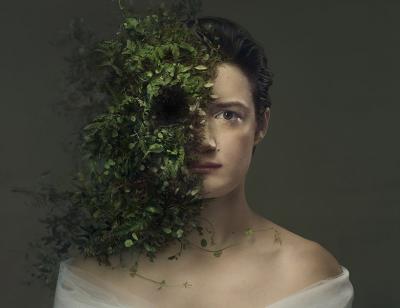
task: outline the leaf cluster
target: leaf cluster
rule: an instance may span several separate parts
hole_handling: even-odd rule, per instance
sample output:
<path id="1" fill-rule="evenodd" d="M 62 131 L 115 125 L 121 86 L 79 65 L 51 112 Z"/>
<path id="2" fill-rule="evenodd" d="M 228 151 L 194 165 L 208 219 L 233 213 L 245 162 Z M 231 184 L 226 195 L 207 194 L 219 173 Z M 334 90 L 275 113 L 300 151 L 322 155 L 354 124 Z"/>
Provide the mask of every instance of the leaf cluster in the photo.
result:
<path id="1" fill-rule="evenodd" d="M 133 250 L 143 251 L 152 261 L 158 251 L 173 241 L 178 241 L 185 247 L 185 236 L 196 229 L 201 235 L 203 229 L 198 219 L 203 203 L 199 196 L 202 180 L 201 176 L 189 172 L 187 166 L 198 159 L 197 150 L 202 141 L 202 132 L 206 105 L 209 100 L 216 65 L 223 60 L 217 46 L 211 46 L 196 30 L 195 16 L 199 1 L 181 1 L 169 7 L 163 5 L 150 11 L 144 16 L 124 12 L 124 17 L 116 34 L 111 38 L 87 44 L 75 63 L 73 81 L 82 77 L 76 72 L 85 71 L 85 77 L 90 77 L 90 90 L 100 94 L 105 107 L 82 127 L 80 150 L 82 154 L 82 166 L 71 181 L 74 189 L 54 193 L 63 202 L 54 205 L 44 221 L 49 234 L 35 246 L 44 250 L 39 257 L 37 277 L 53 284 L 60 261 L 75 254 L 96 258 L 101 263 L 110 265 L 109 257 Z"/>

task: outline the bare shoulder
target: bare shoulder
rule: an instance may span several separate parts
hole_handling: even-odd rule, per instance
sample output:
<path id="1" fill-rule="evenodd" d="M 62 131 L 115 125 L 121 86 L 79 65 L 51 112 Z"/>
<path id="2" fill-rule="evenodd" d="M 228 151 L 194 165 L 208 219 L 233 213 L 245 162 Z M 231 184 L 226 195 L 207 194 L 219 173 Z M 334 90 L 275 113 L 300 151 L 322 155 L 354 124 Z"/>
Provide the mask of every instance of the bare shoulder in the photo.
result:
<path id="1" fill-rule="evenodd" d="M 320 244 L 316 242 L 300 236 L 286 229 L 276 225 L 282 238 L 282 248 L 279 257 L 279 261 L 281 277 L 289 285 L 294 289 L 300 289 L 322 280 L 334 277 L 342 273 L 342 269 L 340 264 L 336 258 L 325 248 Z"/>

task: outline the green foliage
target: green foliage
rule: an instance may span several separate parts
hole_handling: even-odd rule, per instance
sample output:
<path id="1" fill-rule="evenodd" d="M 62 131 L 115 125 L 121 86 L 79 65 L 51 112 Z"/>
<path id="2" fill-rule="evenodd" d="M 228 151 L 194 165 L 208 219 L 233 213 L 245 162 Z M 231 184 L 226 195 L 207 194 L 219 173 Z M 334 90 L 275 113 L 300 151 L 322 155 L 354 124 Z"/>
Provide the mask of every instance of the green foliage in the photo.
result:
<path id="1" fill-rule="evenodd" d="M 199 1 L 180 1 L 167 7 L 153 8 L 144 16 L 124 12 L 124 18 L 116 34 L 109 39 L 96 41 L 90 36 L 84 50 L 73 58 L 70 81 L 75 83 L 86 82 L 91 86 L 78 89 L 81 95 L 88 97 L 93 104 L 97 104 L 96 97 L 102 97 L 100 108 L 83 128 L 81 138 L 82 166 L 72 180 L 73 190 L 53 192 L 62 203 L 52 207 L 44 221 L 49 234 L 35 246 L 43 248 L 38 260 L 36 277 L 44 279 L 48 283 L 54 283 L 60 260 L 77 254 L 98 259 L 99 263 L 110 264 L 109 257 L 130 250 L 144 251 L 149 258 L 153 259 L 161 248 L 174 241 L 184 242 L 186 235 L 195 230 L 201 233 L 202 227 L 197 219 L 202 207 L 202 201 L 199 197 L 202 180 L 201 176 L 188 172 L 187 165 L 198 159 L 196 150 L 202 141 L 202 126 L 205 106 L 210 97 L 215 66 L 223 60 L 217 46 L 210 45 L 196 30 L 196 24 L 189 26 L 183 21 L 194 20 Z"/>

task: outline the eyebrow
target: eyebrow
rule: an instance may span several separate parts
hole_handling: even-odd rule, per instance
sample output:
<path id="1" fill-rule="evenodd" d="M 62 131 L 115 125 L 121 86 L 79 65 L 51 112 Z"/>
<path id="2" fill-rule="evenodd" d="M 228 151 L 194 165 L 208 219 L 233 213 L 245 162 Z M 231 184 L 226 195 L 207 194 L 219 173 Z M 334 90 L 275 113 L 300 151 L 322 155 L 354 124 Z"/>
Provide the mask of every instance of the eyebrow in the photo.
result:
<path id="1" fill-rule="evenodd" d="M 236 106 L 242 108 L 247 111 L 249 111 L 250 110 L 248 106 L 246 106 L 243 102 L 237 101 L 229 101 L 225 102 L 209 102 L 209 105 L 217 107 L 229 107 Z"/>

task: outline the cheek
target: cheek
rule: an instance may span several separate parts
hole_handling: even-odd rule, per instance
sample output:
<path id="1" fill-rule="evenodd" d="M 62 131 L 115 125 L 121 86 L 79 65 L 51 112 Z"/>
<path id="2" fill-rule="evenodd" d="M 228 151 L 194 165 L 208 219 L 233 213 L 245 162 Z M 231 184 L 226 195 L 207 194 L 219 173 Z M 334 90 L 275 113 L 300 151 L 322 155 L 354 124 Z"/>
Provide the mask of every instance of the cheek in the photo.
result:
<path id="1" fill-rule="evenodd" d="M 251 127 L 244 127 L 237 129 L 233 129 L 225 132 L 221 134 L 219 140 L 220 140 L 221 150 L 224 154 L 222 159 L 226 160 L 226 163 L 234 166 L 240 168 L 242 167 L 247 168 L 250 163 L 251 158 L 251 154 L 254 142 L 254 135 L 253 131 Z"/>
<path id="2" fill-rule="evenodd" d="M 216 135 L 218 147 L 220 150 L 217 155 L 218 160 L 223 164 L 223 168 L 219 174 L 219 176 L 213 177 L 207 177 L 205 181 L 206 192 L 208 189 L 212 190 L 212 196 L 221 196 L 227 193 L 242 182 L 245 177 L 250 165 L 251 159 L 251 155 L 254 139 L 251 127 L 247 128 L 247 129 L 243 127 L 235 129 L 231 127 L 229 130 L 227 129 L 220 130 Z"/>

